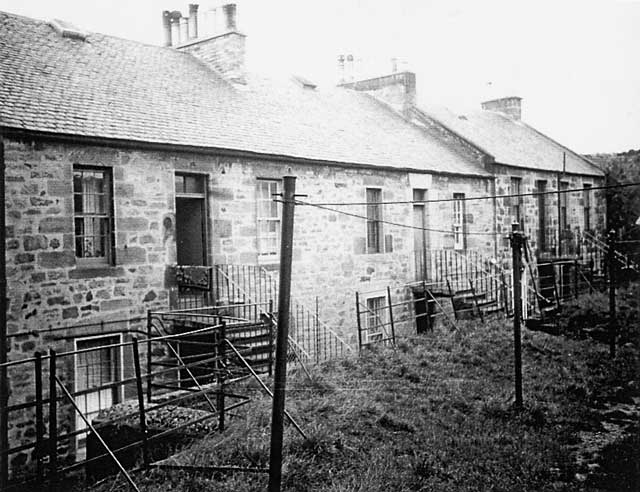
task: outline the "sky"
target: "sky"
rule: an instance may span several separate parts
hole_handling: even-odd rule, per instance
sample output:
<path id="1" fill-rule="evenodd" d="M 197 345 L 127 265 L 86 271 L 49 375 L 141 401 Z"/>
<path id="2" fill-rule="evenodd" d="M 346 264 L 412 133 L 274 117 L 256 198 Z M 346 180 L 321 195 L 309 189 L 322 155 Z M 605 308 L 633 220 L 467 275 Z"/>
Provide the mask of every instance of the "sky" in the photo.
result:
<path id="1" fill-rule="evenodd" d="M 352 54 L 358 62 L 356 69 L 363 77 L 391 73 L 391 58 L 401 60 L 401 66 L 416 73 L 419 104 L 445 106 L 458 111 L 479 107 L 481 100 L 516 95 L 523 98 L 523 120 L 576 151 L 582 153 L 617 152 L 640 148 L 640 0 L 397 0 L 393 2 L 378 0 L 237 0 L 239 29 L 247 35 L 247 65 L 249 70 L 274 75 L 297 74 L 324 86 L 337 83 L 337 56 Z M 153 44 L 162 43 L 162 11 L 166 9 L 188 13 L 188 0 L 0 0 L 0 10 L 47 20 L 57 18 L 69 21 L 84 29 Z M 200 1 L 201 9 L 215 3 L 210 0 Z"/>

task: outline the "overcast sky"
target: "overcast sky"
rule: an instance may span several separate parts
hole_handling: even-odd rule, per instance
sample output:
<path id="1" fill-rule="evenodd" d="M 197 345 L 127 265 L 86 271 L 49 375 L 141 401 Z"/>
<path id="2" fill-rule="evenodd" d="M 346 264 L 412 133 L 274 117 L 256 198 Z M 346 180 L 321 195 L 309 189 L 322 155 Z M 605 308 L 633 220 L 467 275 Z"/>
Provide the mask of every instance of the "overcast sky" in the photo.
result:
<path id="1" fill-rule="evenodd" d="M 366 75 L 390 73 L 392 56 L 405 61 L 408 68 L 417 74 L 419 101 L 424 104 L 445 105 L 457 110 L 477 106 L 485 98 L 515 95 L 523 96 L 523 119 L 555 139 L 581 153 L 618 152 L 640 147 L 640 0 L 481 0 L 277 0 L 237 0 L 240 29 L 247 35 L 248 68 L 260 72 L 301 75 L 322 84 L 334 84 L 337 78 L 337 55 L 351 53 L 360 61 Z M 60 18 L 72 22 L 81 28 L 159 45 L 162 39 L 161 12 L 165 9 L 188 11 L 188 0 L 0 0 L 0 10 L 43 19 Z M 201 8 L 213 2 L 201 1 Z"/>

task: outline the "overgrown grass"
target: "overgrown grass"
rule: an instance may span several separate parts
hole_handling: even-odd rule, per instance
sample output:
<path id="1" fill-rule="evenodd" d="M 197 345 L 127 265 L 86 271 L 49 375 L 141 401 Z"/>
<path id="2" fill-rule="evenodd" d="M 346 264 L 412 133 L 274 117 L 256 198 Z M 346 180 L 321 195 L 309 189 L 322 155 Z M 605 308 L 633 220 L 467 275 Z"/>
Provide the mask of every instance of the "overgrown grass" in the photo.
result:
<path id="1" fill-rule="evenodd" d="M 637 324 L 615 362 L 608 359 L 608 348 L 591 340 L 579 340 L 523 331 L 523 347 L 525 410 L 517 411 L 513 408 L 513 360 L 511 320 L 497 320 L 484 325 L 469 322 L 454 332 L 442 331 L 401 341 L 396 348 L 373 348 L 354 358 L 330 362 L 312 369 L 313 382 L 302 373 L 291 374 L 288 381 L 287 407 L 310 437 L 305 442 L 290 425 L 286 430 L 282 489 L 292 491 L 541 491 L 576 490 L 574 453 L 578 430 L 599 429 L 599 420 L 594 408 L 613 395 L 614 389 L 637 377 Z M 243 389 L 253 394 L 257 400 L 229 422 L 227 431 L 195 442 L 173 460 L 177 463 L 195 465 L 225 464 L 268 467 L 271 401 L 263 397 L 254 383 Z M 266 475 L 240 474 L 210 477 L 185 473 L 155 471 L 136 475 L 136 481 L 144 491 L 250 491 L 266 489 Z M 126 490 L 126 485 L 109 483 L 96 490 Z"/>

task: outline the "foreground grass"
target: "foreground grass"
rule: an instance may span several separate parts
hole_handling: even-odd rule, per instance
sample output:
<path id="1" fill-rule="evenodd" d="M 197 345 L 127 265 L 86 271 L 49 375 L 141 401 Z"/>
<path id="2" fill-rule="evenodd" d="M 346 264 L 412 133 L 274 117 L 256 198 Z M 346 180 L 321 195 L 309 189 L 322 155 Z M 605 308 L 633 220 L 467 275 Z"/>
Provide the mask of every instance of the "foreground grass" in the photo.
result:
<path id="1" fill-rule="evenodd" d="M 369 350 L 358 357 L 327 363 L 312 370 L 313 382 L 298 372 L 290 375 L 286 405 L 311 439 L 304 441 L 290 425 L 286 431 L 282 489 L 293 491 L 376 491 L 399 490 L 446 491 L 548 491 L 585 489 L 586 485 L 576 483 L 575 451 L 578 431 L 601 429 L 595 409 L 614 397 L 617 388 L 638 377 L 637 325 L 634 342 L 622 347 L 616 361 L 609 360 L 607 345 L 523 331 L 523 350 L 525 409 L 521 412 L 513 411 L 513 361 L 510 319 L 482 325 L 467 324 L 455 332 L 439 331 L 399 342 L 398 347 Z M 262 397 L 253 383 L 244 388 L 256 395 L 255 403 L 231 420 L 225 433 L 208 436 L 172 459 L 174 463 L 193 465 L 227 464 L 268 467 L 271 401 Z M 181 472 L 152 471 L 134 476 L 143 491 L 196 491 L 201 490 L 242 491 L 265 490 L 267 481 L 266 475 L 241 474 L 209 477 Z M 96 490 L 126 490 L 126 485 L 120 482 L 105 484 Z M 632 484 L 620 483 L 610 490 L 632 490 Z"/>

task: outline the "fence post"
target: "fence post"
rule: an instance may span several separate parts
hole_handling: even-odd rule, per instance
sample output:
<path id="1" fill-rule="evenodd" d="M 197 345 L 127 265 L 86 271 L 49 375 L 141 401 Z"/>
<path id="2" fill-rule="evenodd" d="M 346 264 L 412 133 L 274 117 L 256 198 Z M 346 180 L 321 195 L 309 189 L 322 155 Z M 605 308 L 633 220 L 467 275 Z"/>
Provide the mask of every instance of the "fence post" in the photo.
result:
<path id="1" fill-rule="evenodd" d="M 218 371 L 218 385 L 217 400 L 216 404 L 219 414 L 218 430 L 223 433 L 225 426 L 225 397 L 224 393 L 225 385 L 225 377 L 222 371 Z M 226 344 L 225 340 L 226 338 L 226 322 L 222 319 L 218 343 L 218 352 L 217 357 L 220 361 L 219 366 L 221 368 L 225 366 L 222 363 L 225 356 Z"/>
<path id="2" fill-rule="evenodd" d="M 392 307 L 392 301 L 391 297 L 390 288 L 391 287 L 387 286 L 387 295 L 388 303 L 389 315 L 392 340 L 393 345 L 397 344 L 396 343 L 395 330 L 393 314 Z"/>
<path id="3" fill-rule="evenodd" d="M 133 359 L 135 372 L 139 414 L 140 429 L 142 436 L 142 447 L 144 468 L 147 468 L 149 464 L 148 440 L 148 433 L 146 423 L 146 418 L 144 402 L 144 397 L 141 371 L 139 353 L 139 347 L 137 338 L 133 336 L 132 341 Z"/>
<path id="4" fill-rule="evenodd" d="M 147 352 L 146 356 L 147 362 L 147 373 L 146 377 L 147 381 L 147 386 L 146 390 L 147 394 L 147 402 L 151 404 L 152 396 L 152 339 L 152 327 L 151 312 L 149 309 L 147 312 Z"/>
<path id="5" fill-rule="evenodd" d="M 284 183 L 281 243 L 280 258 L 280 281 L 278 299 L 278 325 L 276 333 L 276 362 L 275 366 L 270 449 L 269 474 L 268 492 L 280 492 L 282 473 L 282 447 L 283 441 L 286 381 L 287 358 L 290 305 L 291 275 L 293 246 L 295 202 L 295 177 L 286 175 L 283 179 Z"/>
<path id="6" fill-rule="evenodd" d="M 522 292 L 521 287 L 522 261 L 522 237 L 518 229 L 518 225 L 513 223 L 512 230 L 511 239 L 513 270 L 513 282 L 514 314 L 513 322 L 514 344 L 515 380 L 515 407 L 520 410 L 523 406 L 522 385 L 522 371 L 521 348 L 521 331 L 522 303 L 521 296 Z"/>
<path id="7" fill-rule="evenodd" d="M 617 328 L 616 309 L 616 298 L 615 289 L 616 285 L 615 250 L 615 230 L 610 230 L 608 236 L 608 257 L 609 283 L 609 331 L 610 353 L 610 357 L 614 358 L 616 354 L 616 332 Z"/>
<path id="8" fill-rule="evenodd" d="M 427 294 L 427 287 L 426 282 L 423 278 L 422 285 L 423 283 L 423 291 L 425 307 L 425 312 L 427 323 L 427 329 L 428 331 L 432 331 L 431 317 L 430 308 L 430 303 Z"/>
<path id="9" fill-rule="evenodd" d="M 273 375 L 274 353 L 274 330 L 275 326 L 273 312 L 273 301 L 271 298 L 269 301 L 269 314 L 268 318 L 269 340 L 269 352 L 268 359 L 269 365 L 268 370 L 268 374 L 270 377 Z"/>
<path id="10" fill-rule="evenodd" d="M 357 325 L 358 335 L 359 351 L 363 350 L 362 349 L 362 329 L 361 322 L 360 303 L 359 294 L 356 290 L 355 296 L 356 300 L 356 309 Z"/>
<path id="11" fill-rule="evenodd" d="M 320 343 L 319 320 L 319 299 L 317 295 L 315 298 L 315 323 L 314 323 L 316 343 L 316 351 L 315 349 L 316 357 L 316 363 L 319 363 L 320 357 Z"/>
<path id="12" fill-rule="evenodd" d="M 56 363 L 56 351 L 50 348 L 49 355 L 50 368 L 49 373 L 49 460 L 49 492 L 55 492 L 57 479 L 57 408 Z"/>
<path id="13" fill-rule="evenodd" d="M 39 352 L 35 352 L 34 370 L 35 382 L 35 394 L 36 406 L 35 410 L 36 416 L 35 428 L 36 434 L 36 446 L 35 450 L 36 458 L 36 482 L 39 489 L 41 489 L 44 480 L 43 465 L 44 420 L 43 415 L 43 395 L 42 372 L 42 354 Z"/>

